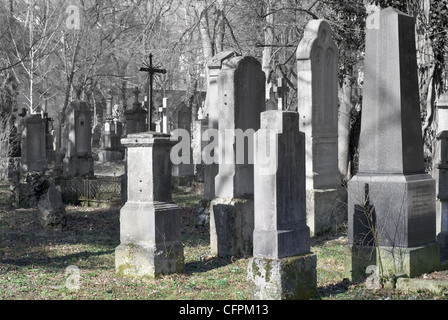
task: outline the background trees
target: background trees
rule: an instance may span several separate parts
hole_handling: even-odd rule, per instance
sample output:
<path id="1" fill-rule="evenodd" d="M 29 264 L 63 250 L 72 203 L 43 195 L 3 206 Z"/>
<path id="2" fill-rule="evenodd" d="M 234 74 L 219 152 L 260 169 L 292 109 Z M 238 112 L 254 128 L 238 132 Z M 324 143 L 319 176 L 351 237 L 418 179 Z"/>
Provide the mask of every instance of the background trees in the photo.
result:
<path id="1" fill-rule="evenodd" d="M 285 78 L 290 88 L 288 108 L 295 110 L 297 106 L 295 52 L 307 22 L 311 19 L 325 19 L 331 24 L 340 53 L 340 169 L 347 178 L 356 171 L 357 122 L 362 104 L 362 62 L 364 54 L 365 17 L 371 5 L 383 7 L 392 6 L 416 18 L 422 122 L 428 168 L 431 168 L 435 131 L 435 100 L 446 89 L 445 62 L 448 0 L 380 0 L 376 1 L 358 0 L 339 1 L 335 0 L 196 0 L 192 1 L 170 0 L 132 0 L 126 1 L 104 0 L 74 0 L 69 3 L 49 0 L 0 0 L 0 111 L 3 115 L 25 108 L 32 112 L 46 111 L 56 116 L 74 99 L 86 99 L 94 109 L 103 102 L 105 93 L 111 88 L 117 105 L 124 109 L 128 103 L 128 89 L 137 86 L 143 91 L 148 75 L 137 71 L 152 52 L 155 63 L 169 71 L 155 80 L 155 90 L 185 90 L 184 101 L 192 107 L 198 105 L 191 100 L 197 90 L 207 91 L 207 59 L 224 50 L 233 50 L 245 55 L 253 55 L 261 61 L 267 80 L 266 99 L 271 98 L 268 90 L 278 77 Z M 69 5 L 77 7 L 79 15 L 79 29 L 68 23 L 75 13 L 67 10 Z M 198 109 L 193 109 L 193 116 L 197 117 Z"/>

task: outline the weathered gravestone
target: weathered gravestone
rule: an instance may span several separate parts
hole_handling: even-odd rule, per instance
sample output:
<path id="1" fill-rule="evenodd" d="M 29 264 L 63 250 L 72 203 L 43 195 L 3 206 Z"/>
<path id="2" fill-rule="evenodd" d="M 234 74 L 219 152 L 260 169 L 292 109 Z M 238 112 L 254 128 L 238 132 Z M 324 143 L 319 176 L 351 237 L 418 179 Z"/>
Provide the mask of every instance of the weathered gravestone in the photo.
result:
<path id="1" fill-rule="evenodd" d="M 131 134 L 140 132 L 144 132 L 147 130 L 147 126 L 146 122 L 147 118 L 147 111 L 141 107 L 141 103 L 139 101 L 139 93 L 140 93 L 137 86 L 134 91 L 135 96 L 135 100 L 133 104 L 131 109 L 125 110 L 124 115 L 126 122 L 126 134 Z"/>
<path id="2" fill-rule="evenodd" d="M 415 38 L 415 25 L 412 17 L 392 8 L 387 8 L 368 17 L 367 22 L 364 93 L 359 151 L 359 171 L 348 184 L 348 241 L 346 267 L 347 276 L 356 279 L 364 274 L 367 266 L 376 265 L 382 269 L 383 275 L 403 273 L 410 277 L 436 270 L 439 265 L 439 249 L 436 242 L 435 181 L 429 174 L 425 173 L 419 99 Z"/>
<path id="3" fill-rule="evenodd" d="M 119 151 L 120 147 L 120 137 L 117 133 L 116 121 L 114 119 L 112 112 L 112 96 L 109 91 L 106 101 L 106 115 L 104 121 L 103 128 L 101 136 L 101 150 L 99 154 L 99 161 L 102 162 L 119 161 L 123 159 L 123 154 Z"/>
<path id="4" fill-rule="evenodd" d="M 127 201 L 120 211 L 120 245 L 116 248 L 115 257 L 116 271 L 118 275 L 153 278 L 165 274 L 183 272 L 184 266 L 183 244 L 180 240 L 180 208 L 171 201 L 171 170 L 170 151 L 174 143 L 170 141 L 170 135 L 153 132 L 146 132 L 129 135 L 121 140 L 122 144 L 127 148 Z"/>
<path id="5" fill-rule="evenodd" d="M 257 58 L 237 56 L 223 61 L 221 70 L 218 77 L 219 116 L 218 125 L 219 137 L 218 150 L 219 172 L 215 179 L 215 197 L 210 206 L 210 240 L 212 252 L 220 256 L 225 256 L 241 254 L 252 254 L 253 241 L 254 207 L 253 197 L 254 187 L 253 156 L 253 135 L 260 125 L 260 113 L 265 110 L 265 75 Z"/>
<path id="6" fill-rule="evenodd" d="M 440 249 L 440 260 L 443 265 L 448 264 L 448 94 L 446 93 L 441 96 L 437 102 L 437 115 L 438 131 L 437 139 L 438 141 L 436 150 L 437 154 L 436 159 L 438 159 L 437 170 L 434 172 L 437 176 L 437 186 L 438 190 L 437 195 L 438 200 L 437 203 L 437 239 Z"/>
<path id="7" fill-rule="evenodd" d="M 65 227 L 66 223 L 65 210 L 65 206 L 62 200 L 62 197 L 59 191 L 54 187 L 49 187 L 46 193 L 40 197 L 38 204 L 39 213 L 39 220 L 42 227 L 48 229 L 60 229 Z"/>
<path id="8" fill-rule="evenodd" d="M 299 113 L 290 111 L 272 110 L 261 113 L 261 128 L 257 132 L 255 136 L 254 200 L 255 224 L 253 244 L 253 258 L 249 260 L 247 277 L 253 299 L 305 299 L 315 296 L 317 287 L 316 268 L 317 259 L 315 254 L 310 253 L 310 230 L 306 223 L 305 151 L 305 134 L 299 131 Z"/>
<path id="9" fill-rule="evenodd" d="M 191 126 L 192 116 L 191 109 L 184 102 L 180 102 L 171 112 L 171 117 L 170 121 L 172 125 L 172 130 L 184 130 L 187 135 L 182 135 L 182 139 L 187 139 L 186 144 L 189 148 L 184 148 L 180 150 L 178 155 L 182 160 L 182 162 L 178 164 L 173 164 L 172 169 L 172 176 L 177 181 L 173 182 L 177 185 L 180 184 L 179 177 L 190 176 L 194 176 L 194 168 L 192 155 L 191 142 Z M 183 154 L 184 151 L 187 154 Z"/>
<path id="10" fill-rule="evenodd" d="M 311 20 L 306 27 L 303 38 L 300 43 L 296 54 L 298 73 L 298 109 L 300 116 L 300 123 L 306 137 L 306 177 L 307 199 L 307 218 L 309 227 L 314 234 L 320 233 L 332 228 L 336 225 L 341 224 L 347 220 L 347 192 L 340 182 L 340 174 L 338 166 L 338 60 L 339 55 L 338 50 L 332 39 L 332 32 L 328 23 L 323 20 Z"/>
<path id="11" fill-rule="evenodd" d="M 72 101 L 65 111 L 62 132 L 62 139 L 61 146 L 64 152 L 63 167 L 63 177 L 89 176 L 93 176 L 94 170 L 93 160 L 91 148 L 91 123 L 92 119 L 90 107 L 86 102 L 80 101 Z"/>
<path id="12" fill-rule="evenodd" d="M 208 128 L 217 130 L 219 121 L 219 99 L 218 76 L 222 68 L 223 61 L 224 61 L 238 55 L 233 51 L 222 51 L 211 58 L 207 65 L 209 76 L 209 80 L 206 97 L 205 108 L 208 114 Z M 215 195 L 215 178 L 218 173 L 218 163 L 212 162 L 205 164 L 204 173 L 204 200 L 209 201 L 213 200 Z M 214 157 L 213 149 L 210 154 Z M 213 142 L 217 145 L 217 140 Z"/>
<path id="13" fill-rule="evenodd" d="M 33 114 L 26 116 L 21 120 L 22 124 L 21 159 L 22 171 L 32 171 L 41 172 L 48 168 L 48 162 L 46 156 L 46 120 L 39 114 Z"/>

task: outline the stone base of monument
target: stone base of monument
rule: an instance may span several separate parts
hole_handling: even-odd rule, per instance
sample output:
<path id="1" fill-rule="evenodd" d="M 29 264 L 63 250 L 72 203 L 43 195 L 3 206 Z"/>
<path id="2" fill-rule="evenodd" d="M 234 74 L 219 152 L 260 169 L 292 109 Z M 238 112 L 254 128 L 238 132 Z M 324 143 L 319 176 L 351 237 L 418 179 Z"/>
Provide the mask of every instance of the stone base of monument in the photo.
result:
<path id="1" fill-rule="evenodd" d="M 347 221 L 347 189 L 343 187 L 336 189 L 311 189 L 306 190 L 306 200 L 307 224 L 310 228 L 311 235 L 317 235 L 331 230 Z"/>
<path id="2" fill-rule="evenodd" d="M 63 172 L 63 177 L 88 176 L 94 176 L 94 161 L 91 156 L 85 155 L 87 156 L 72 157 L 63 159 L 63 166 L 62 164 Z"/>
<path id="3" fill-rule="evenodd" d="M 115 258 L 116 272 L 117 276 L 125 276 L 139 278 L 144 278 L 153 279 L 166 274 L 180 273 L 184 273 L 184 267 L 183 246 L 179 241 L 174 243 L 167 243 L 158 245 L 140 244 L 133 244 L 131 243 L 119 245 L 115 250 Z"/>
<path id="4" fill-rule="evenodd" d="M 405 275 L 411 278 L 416 277 L 422 274 L 439 270 L 440 266 L 440 262 L 439 247 L 437 243 L 432 243 L 420 246 L 408 248 L 394 247 L 378 247 L 378 248 L 367 246 L 346 246 L 345 251 L 346 260 L 345 261 L 345 271 L 346 277 L 354 281 L 359 279 L 365 276 L 367 267 L 373 265 L 380 266 L 381 263 L 384 276 L 395 275 Z"/>
<path id="5" fill-rule="evenodd" d="M 308 254 L 278 259 L 259 257 L 251 258 L 248 264 L 247 275 L 247 279 L 251 295 L 251 299 L 258 300 L 299 300 L 308 299 L 314 297 L 317 291 L 317 278 L 316 274 L 317 258 L 315 254 L 311 253 Z"/>
<path id="6" fill-rule="evenodd" d="M 98 155 L 98 161 L 101 162 L 106 162 L 119 161 L 123 160 L 123 155 L 120 151 L 114 150 L 102 150 Z"/>
<path id="7" fill-rule="evenodd" d="M 440 259 L 441 261 L 445 261 L 448 260 L 448 232 L 444 231 L 442 232 L 440 232 L 437 236 L 437 243 L 439 244 L 440 250 Z"/>
<path id="8" fill-rule="evenodd" d="M 254 201 L 252 197 L 246 198 L 237 198 L 231 199 L 217 198 L 211 201 L 210 208 L 210 242 L 212 254 L 222 257 L 238 255 L 252 255 L 253 249 L 254 213 Z"/>
<path id="9" fill-rule="evenodd" d="M 155 278 L 163 274 L 180 273 L 184 273 L 184 261 L 183 246 L 180 240 L 180 210 L 178 206 L 173 203 L 157 202 L 148 203 L 128 202 L 122 208 L 120 212 L 120 238 L 121 244 L 116 248 L 115 255 L 115 262 L 117 275 L 134 277 L 139 278 Z"/>

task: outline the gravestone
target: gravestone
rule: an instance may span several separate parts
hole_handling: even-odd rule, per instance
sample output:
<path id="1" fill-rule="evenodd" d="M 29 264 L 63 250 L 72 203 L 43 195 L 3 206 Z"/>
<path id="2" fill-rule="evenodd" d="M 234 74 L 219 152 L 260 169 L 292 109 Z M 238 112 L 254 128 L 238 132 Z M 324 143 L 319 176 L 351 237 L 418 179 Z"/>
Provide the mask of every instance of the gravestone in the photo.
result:
<path id="1" fill-rule="evenodd" d="M 64 123 L 63 123 L 61 147 L 64 153 L 64 157 L 62 161 L 63 171 L 63 176 L 66 177 L 89 176 L 93 176 L 94 172 L 94 168 L 91 147 L 91 131 L 92 113 L 88 104 L 83 101 L 72 101 L 65 110 Z"/>
<path id="2" fill-rule="evenodd" d="M 359 171 L 348 183 L 348 239 L 346 267 L 347 277 L 356 279 L 364 275 L 367 266 L 374 265 L 381 266 L 384 275 L 403 273 L 412 278 L 426 272 L 432 272 L 439 267 L 439 249 L 436 241 L 435 180 L 425 172 L 421 123 L 415 39 L 415 25 L 414 18 L 392 8 L 386 8 L 367 17 L 365 69 L 363 105 L 359 146 Z"/>
<path id="3" fill-rule="evenodd" d="M 206 112 L 208 113 L 208 128 L 217 130 L 219 121 L 219 102 L 218 75 L 222 68 L 223 61 L 238 55 L 233 51 L 222 51 L 210 59 L 207 66 L 209 75 L 208 76 L 209 81 L 207 91 L 205 105 Z M 218 164 L 213 162 L 214 163 L 206 163 L 204 170 L 204 200 L 209 201 L 214 200 L 215 190 L 215 178 L 218 173 Z"/>
<path id="4" fill-rule="evenodd" d="M 253 257 L 249 260 L 247 276 L 251 294 L 253 299 L 305 299 L 315 296 L 317 287 L 316 268 L 317 258 L 310 250 L 310 230 L 306 223 L 305 151 L 305 134 L 299 131 L 299 113 L 290 111 L 272 110 L 261 113 L 261 126 L 255 136 L 255 155 L 254 200 L 255 224 L 253 244 Z"/>
<path id="5" fill-rule="evenodd" d="M 120 211 L 120 245 L 116 248 L 115 257 L 116 271 L 118 275 L 152 278 L 165 274 L 183 272 L 184 268 L 184 259 L 182 242 L 180 240 L 180 208 L 171 201 L 171 170 L 170 151 L 174 143 L 170 141 L 170 135 L 153 132 L 131 134 L 121 140 L 122 144 L 127 148 L 127 201 Z"/>
<path id="6" fill-rule="evenodd" d="M 101 149 L 102 149 L 99 153 L 99 162 L 104 162 L 119 161 L 123 159 L 123 154 L 119 151 L 120 147 L 120 137 L 117 133 L 117 129 L 116 125 L 117 121 L 116 122 L 113 115 L 112 106 L 112 97 L 109 91 L 106 101 L 106 113 L 103 125 L 103 128 L 101 136 Z"/>
<path id="7" fill-rule="evenodd" d="M 192 176 L 194 175 L 194 168 L 192 156 L 191 143 L 191 129 L 192 115 L 191 110 L 183 101 L 175 107 L 171 113 L 171 117 L 172 129 L 175 130 L 180 129 L 188 131 L 189 138 L 188 145 L 190 146 L 189 151 L 189 155 L 187 163 L 173 164 L 172 169 L 172 175 L 176 185 L 180 183 L 179 177 Z M 178 155 L 182 158 L 182 153 Z"/>
<path id="8" fill-rule="evenodd" d="M 444 265 L 448 264 L 448 94 L 442 94 L 437 102 L 437 119 L 438 129 L 436 155 L 436 159 L 438 159 L 437 170 L 435 170 L 437 189 L 438 190 L 437 195 L 437 239 L 440 249 L 440 256 L 441 264 Z"/>
<path id="9" fill-rule="evenodd" d="M 296 54 L 298 73 L 298 111 L 300 115 L 300 125 L 306 136 L 306 177 L 307 199 L 307 221 L 312 233 L 318 234 L 341 224 L 347 220 L 347 196 L 346 189 L 341 186 L 338 164 L 338 62 L 339 56 L 338 49 L 333 41 L 331 28 L 325 20 L 310 20 L 306 27 L 303 38 L 300 43 Z"/>
<path id="10" fill-rule="evenodd" d="M 23 171 L 33 171 L 42 172 L 48 168 L 48 162 L 46 156 L 46 120 L 39 114 L 31 114 L 21 119 L 22 127 L 21 154 L 21 167 Z"/>
<path id="11" fill-rule="evenodd" d="M 40 197 L 38 204 L 39 213 L 39 220 L 42 227 L 46 229 L 60 229 L 65 227 L 66 225 L 65 206 L 62 200 L 62 197 L 59 191 L 54 187 L 49 187 L 46 193 Z"/>
<path id="12" fill-rule="evenodd" d="M 146 118 L 147 120 L 147 111 L 141 107 L 141 103 L 139 101 L 139 94 L 140 92 L 137 86 L 134 91 L 135 96 L 135 100 L 133 104 L 131 109 L 125 110 L 124 115 L 126 122 L 126 134 L 131 134 L 141 132 L 145 132 L 147 129 Z"/>
<path id="13" fill-rule="evenodd" d="M 217 149 L 219 154 L 219 170 L 215 180 L 215 196 L 210 205 L 210 242 L 212 252 L 219 256 L 226 256 L 242 254 L 252 254 L 253 239 L 254 209 L 253 195 L 254 189 L 253 155 L 252 144 L 253 135 L 260 125 L 260 113 L 265 110 L 265 75 L 258 60 L 252 57 L 236 56 L 222 61 L 222 67 L 218 77 L 218 123 L 219 141 Z"/>

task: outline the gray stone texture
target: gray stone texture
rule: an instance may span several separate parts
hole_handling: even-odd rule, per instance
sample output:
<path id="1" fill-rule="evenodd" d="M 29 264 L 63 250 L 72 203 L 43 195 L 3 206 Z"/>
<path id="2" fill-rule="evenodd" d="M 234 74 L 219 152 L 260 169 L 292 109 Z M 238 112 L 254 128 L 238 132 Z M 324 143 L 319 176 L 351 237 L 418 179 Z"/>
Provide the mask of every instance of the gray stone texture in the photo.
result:
<path id="1" fill-rule="evenodd" d="M 81 101 L 72 101 L 65 111 L 63 127 L 61 148 L 63 148 L 64 155 L 63 162 L 63 177 L 88 176 L 93 176 L 94 170 L 92 153 L 91 148 L 91 127 L 92 113 L 88 103 Z"/>
<path id="2" fill-rule="evenodd" d="M 42 118 L 40 114 L 32 114 L 21 119 L 23 130 L 22 129 L 21 151 L 21 168 L 25 171 L 34 171 L 41 172 L 48 168 L 48 162 L 46 156 L 46 147 L 45 143 L 46 141 L 45 136 L 46 120 Z"/>
<path id="3" fill-rule="evenodd" d="M 323 20 L 312 20 L 307 24 L 304 34 L 296 53 L 298 73 L 298 109 L 300 116 L 300 126 L 306 137 L 306 169 L 307 209 L 308 224 L 313 234 L 318 234 L 329 230 L 346 221 L 347 209 L 346 190 L 341 185 L 338 164 L 338 68 L 339 52 L 332 38 L 332 31 L 328 23 Z"/>
<path id="4" fill-rule="evenodd" d="M 183 246 L 180 240 L 180 208 L 171 201 L 171 170 L 170 151 L 173 145 L 168 134 L 152 132 L 130 134 L 121 140 L 122 144 L 127 147 L 127 201 L 120 211 L 120 244 L 116 249 L 115 261 L 117 274 L 126 276 L 154 278 L 164 274 L 183 272 L 184 266 Z"/>
<path id="5" fill-rule="evenodd" d="M 215 186 L 214 199 L 211 203 L 210 216 L 211 250 L 219 256 L 239 254 L 252 254 L 253 240 L 253 200 L 254 186 L 253 155 L 249 150 L 251 146 L 253 135 L 260 125 L 260 114 L 265 108 L 264 94 L 265 90 L 265 75 L 258 60 L 252 57 L 236 56 L 222 61 L 222 68 L 218 76 L 218 126 L 221 138 L 225 137 L 227 130 L 236 130 L 230 141 L 223 139 L 218 143 L 219 157 L 219 171 L 215 178 Z M 247 135 L 245 139 L 238 139 L 237 130 Z M 239 225 L 238 221 L 245 221 Z"/>
<path id="6" fill-rule="evenodd" d="M 368 17 L 367 22 L 365 72 L 363 107 L 360 142 L 359 171 L 348 184 L 348 243 L 352 253 L 347 267 L 352 276 L 361 274 L 367 263 L 377 263 L 359 255 L 355 252 L 377 248 L 376 252 L 380 253 L 383 266 L 389 259 L 387 273 L 405 272 L 410 276 L 416 276 L 421 272 L 433 272 L 439 263 L 439 255 L 436 242 L 435 180 L 424 171 L 423 148 L 418 90 L 417 66 L 415 46 L 414 19 L 392 8 L 387 8 Z"/>

